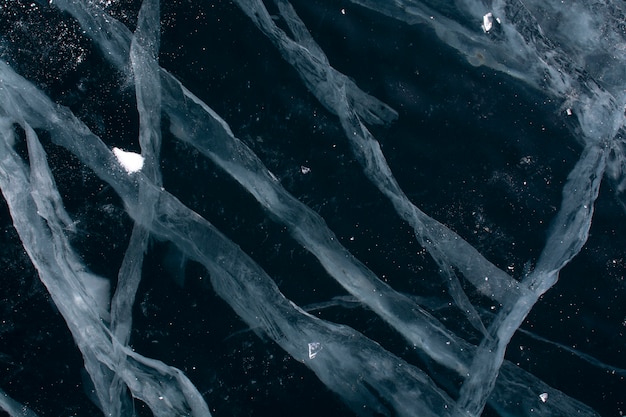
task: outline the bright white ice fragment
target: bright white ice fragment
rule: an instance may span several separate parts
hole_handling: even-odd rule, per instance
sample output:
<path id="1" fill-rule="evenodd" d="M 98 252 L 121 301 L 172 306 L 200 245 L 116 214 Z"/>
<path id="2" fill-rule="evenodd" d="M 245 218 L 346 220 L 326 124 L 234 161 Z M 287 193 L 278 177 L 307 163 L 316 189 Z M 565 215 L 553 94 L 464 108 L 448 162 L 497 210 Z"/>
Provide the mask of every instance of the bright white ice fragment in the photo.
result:
<path id="1" fill-rule="evenodd" d="M 484 32 L 489 32 L 493 26 L 493 17 L 492 13 L 488 13 L 483 16 L 483 22 L 481 26 Z"/>
<path id="2" fill-rule="evenodd" d="M 139 154 L 132 152 L 128 152 L 118 148 L 114 146 L 113 152 L 124 169 L 130 174 L 141 170 L 143 166 L 144 162 L 144 158 Z"/>
<path id="3" fill-rule="evenodd" d="M 547 401 L 548 397 L 548 393 L 544 393 L 546 392 L 543 393 L 539 395 L 540 400 L 544 403 Z"/>
<path id="4" fill-rule="evenodd" d="M 301 166 L 300 169 L 301 173 L 303 174 L 307 174 L 311 172 L 311 169 L 309 167 L 305 166 Z"/>
<path id="5" fill-rule="evenodd" d="M 308 344 L 308 348 L 309 356 L 310 359 L 314 359 L 318 353 L 322 350 L 322 346 L 321 343 L 317 342 L 313 342 Z"/>
<path id="6" fill-rule="evenodd" d="M 490 12 L 483 16 L 483 22 L 481 26 L 484 32 L 487 33 L 493 28 L 494 19 L 497 23 L 501 23 L 499 18 L 494 18 L 493 14 Z"/>

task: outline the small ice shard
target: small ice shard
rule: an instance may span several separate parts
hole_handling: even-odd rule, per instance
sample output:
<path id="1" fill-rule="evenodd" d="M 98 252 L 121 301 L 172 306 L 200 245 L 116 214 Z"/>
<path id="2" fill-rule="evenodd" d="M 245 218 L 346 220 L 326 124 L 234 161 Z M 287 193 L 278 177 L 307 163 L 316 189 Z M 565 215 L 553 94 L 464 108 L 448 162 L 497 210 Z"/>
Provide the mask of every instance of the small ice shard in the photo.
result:
<path id="1" fill-rule="evenodd" d="M 143 166 L 144 162 L 144 158 L 140 154 L 132 152 L 125 151 L 119 148 L 114 147 L 113 152 L 124 169 L 130 174 L 141 170 Z"/>
<path id="2" fill-rule="evenodd" d="M 493 14 L 490 12 L 483 16 L 483 22 L 481 26 L 484 32 L 486 33 L 490 31 L 492 29 L 493 25 Z"/>
<path id="3" fill-rule="evenodd" d="M 539 395 L 540 400 L 544 403 L 547 401 L 548 397 L 548 393 L 544 393 L 546 392 L 543 393 Z"/>
<path id="4" fill-rule="evenodd" d="M 311 172 L 311 168 L 310 168 L 306 166 L 302 165 L 300 168 L 301 173 L 303 174 L 307 174 Z"/>
<path id="5" fill-rule="evenodd" d="M 313 342 L 308 344 L 309 359 L 314 359 L 318 353 L 322 350 L 322 346 L 321 343 L 317 342 Z"/>
<path id="6" fill-rule="evenodd" d="M 483 22 L 481 26 L 481 27 L 485 33 L 489 33 L 494 27 L 494 21 L 498 24 L 500 24 L 500 19 L 498 18 L 494 18 L 493 14 L 490 12 L 483 16 Z"/>

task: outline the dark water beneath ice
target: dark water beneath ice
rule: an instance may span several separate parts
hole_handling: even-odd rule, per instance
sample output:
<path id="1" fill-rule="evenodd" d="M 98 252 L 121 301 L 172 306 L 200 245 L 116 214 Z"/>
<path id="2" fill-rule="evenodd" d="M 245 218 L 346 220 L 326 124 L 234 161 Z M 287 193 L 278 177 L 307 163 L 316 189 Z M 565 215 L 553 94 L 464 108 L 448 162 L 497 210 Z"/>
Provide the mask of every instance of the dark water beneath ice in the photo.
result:
<path id="1" fill-rule="evenodd" d="M 294 8 L 335 69 L 349 77 L 357 86 L 398 111 L 397 121 L 371 128 L 400 187 L 416 206 L 451 229 L 502 270 L 519 280 L 532 270 L 543 249 L 551 222 L 561 205 L 562 190 L 583 149 L 574 120 L 565 113 L 558 98 L 491 68 L 470 66 L 459 52 L 440 40 L 426 24 L 410 25 L 348 2 L 293 1 Z M 369 180 L 354 155 L 337 118 L 310 93 L 292 66 L 239 8 L 227 1 L 162 3 L 159 64 L 220 115 L 292 195 L 322 216 L 341 244 L 394 290 L 415 298 L 451 331 L 478 346 L 482 336 L 451 303 L 440 269 L 390 203 Z M 137 353 L 180 369 L 199 390 L 214 416 L 316 415 L 339 416 L 355 413 L 300 360 L 294 359 L 259 328 L 250 328 L 212 288 L 209 272 L 199 263 L 187 260 L 172 243 L 155 235 L 149 241 L 134 307 L 130 345 Z M 559 282 L 541 297 L 508 345 L 506 359 L 604 416 L 619 416 L 625 411 L 626 285 L 626 220 L 622 197 L 614 180 L 602 182 L 588 239 L 582 250 L 561 272 Z M 164 188 L 222 232 L 263 268 L 288 299 L 318 318 L 351 326 L 406 362 L 425 370 L 454 399 L 462 379 L 409 344 L 379 316 L 352 298 L 274 216 L 265 211 L 247 190 L 191 145 L 178 141 L 168 129 L 168 116 L 164 116 L 160 166 Z M 0 2 L 1 59 L 58 103 L 66 106 L 108 145 L 139 152 L 139 122 L 132 76 L 114 69 L 70 15 L 54 8 L 19 0 Z M 1 213 L 0 388 L 41 416 L 97 415 L 101 413 L 88 396 L 82 355 L 21 245 L 4 202 Z M 87 268 L 115 283 L 134 223 L 113 187 L 40 129 L 39 134 L 60 194 L 77 230 L 67 236 Z M 460 283 L 486 323 L 490 323 L 498 307 L 462 277 Z M 106 11 L 134 31 L 140 4 L 108 2 Z M 18 129 L 17 152 L 26 158 L 25 134 Z M 152 415 L 145 403 L 135 400 L 136 415 Z M 488 404 L 484 416 L 499 415 Z M 275 6 L 268 4 L 269 13 L 278 14 Z"/>

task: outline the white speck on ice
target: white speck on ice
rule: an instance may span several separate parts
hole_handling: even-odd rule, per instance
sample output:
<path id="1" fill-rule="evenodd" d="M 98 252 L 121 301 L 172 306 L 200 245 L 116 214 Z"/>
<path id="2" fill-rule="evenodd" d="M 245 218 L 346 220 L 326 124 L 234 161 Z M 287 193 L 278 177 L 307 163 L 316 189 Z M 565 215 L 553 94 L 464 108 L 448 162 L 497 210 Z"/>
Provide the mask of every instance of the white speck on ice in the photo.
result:
<path id="1" fill-rule="evenodd" d="M 539 396 L 540 400 L 544 403 L 546 402 L 548 398 L 548 394 L 544 392 L 545 393 L 540 394 Z"/>
<path id="2" fill-rule="evenodd" d="M 322 349 L 322 347 L 321 343 L 317 342 L 313 342 L 308 344 L 308 348 L 309 358 L 313 360 Z"/>
<path id="3" fill-rule="evenodd" d="M 144 162 L 144 158 L 140 154 L 132 152 L 128 152 L 114 146 L 113 151 L 114 155 L 116 156 L 120 164 L 129 174 L 140 171 L 142 169 Z"/>

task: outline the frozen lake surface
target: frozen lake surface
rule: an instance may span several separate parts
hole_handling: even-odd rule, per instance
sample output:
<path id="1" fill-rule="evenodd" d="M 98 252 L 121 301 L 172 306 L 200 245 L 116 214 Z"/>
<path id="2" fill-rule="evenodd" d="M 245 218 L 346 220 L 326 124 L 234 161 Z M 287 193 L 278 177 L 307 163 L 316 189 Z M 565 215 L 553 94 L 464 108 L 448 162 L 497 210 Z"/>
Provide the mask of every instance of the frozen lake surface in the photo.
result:
<path id="1" fill-rule="evenodd" d="M 348 0 L 342 2 L 267 0 L 204 1 L 0 0 L 0 178 L 1 200 L 0 407 L 11 416 L 277 416 L 622 416 L 626 411 L 626 133 L 624 126 L 626 99 L 626 8 L 618 1 L 457 0 L 453 2 Z"/>

